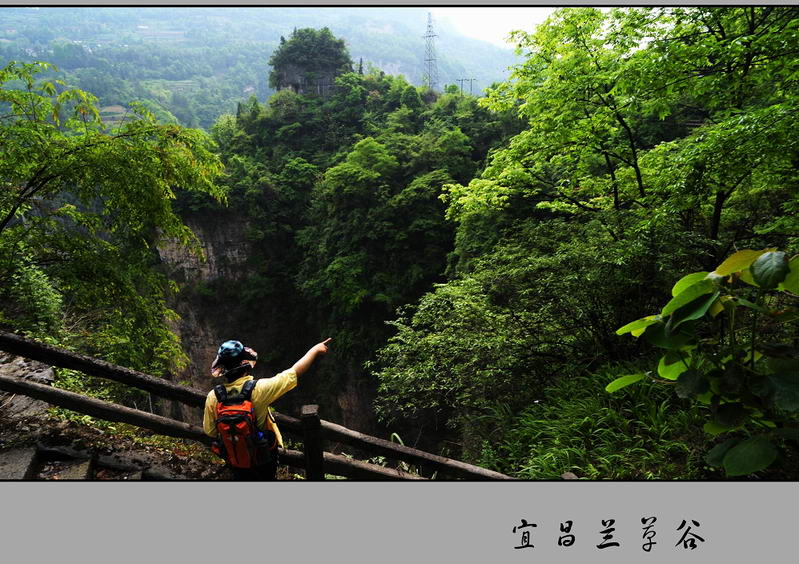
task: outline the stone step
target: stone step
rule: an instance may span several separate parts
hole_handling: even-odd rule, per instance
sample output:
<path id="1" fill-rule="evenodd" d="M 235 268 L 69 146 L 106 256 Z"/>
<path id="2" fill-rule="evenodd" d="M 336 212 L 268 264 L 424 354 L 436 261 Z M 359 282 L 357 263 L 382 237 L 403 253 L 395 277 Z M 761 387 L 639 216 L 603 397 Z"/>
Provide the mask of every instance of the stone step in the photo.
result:
<path id="1" fill-rule="evenodd" d="M 58 479 L 61 480 L 91 480 L 93 476 L 93 459 L 78 461 L 73 462 L 66 466 L 59 474 Z"/>
<path id="2" fill-rule="evenodd" d="M 162 481 L 180 480 L 185 478 L 162 466 L 149 464 L 143 459 L 139 460 L 136 456 L 119 453 L 108 455 L 97 455 L 88 450 L 80 450 L 65 446 L 57 446 L 45 445 L 40 443 L 38 447 L 40 455 L 46 459 L 61 461 L 60 464 L 65 464 L 64 459 L 86 459 L 91 456 L 95 459 L 93 477 L 88 479 L 100 480 L 131 481 L 145 480 Z M 67 479 L 60 476 L 60 470 L 55 470 L 59 477 L 55 479 Z"/>
<path id="3" fill-rule="evenodd" d="M 35 467 L 37 463 L 37 451 L 35 447 L 19 448 L 0 452 L 0 480 L 25 480 L 32 479 L 35 471 Z"/>
<path id="4" fill-rule="evenodd" d="M 168 481 L 185 480 L 186 477 L 161 464 L 155 464 L 145 455 L 136 455 L 125 453 L 99 454 L 87 449 L 76 449 L 69 446 L 58 446 L 39 443 L 35 446 L 5 450 L 0 450 L 0 480 L 64 480 L 75 481 L 79 480 L 108 481 Z"/>

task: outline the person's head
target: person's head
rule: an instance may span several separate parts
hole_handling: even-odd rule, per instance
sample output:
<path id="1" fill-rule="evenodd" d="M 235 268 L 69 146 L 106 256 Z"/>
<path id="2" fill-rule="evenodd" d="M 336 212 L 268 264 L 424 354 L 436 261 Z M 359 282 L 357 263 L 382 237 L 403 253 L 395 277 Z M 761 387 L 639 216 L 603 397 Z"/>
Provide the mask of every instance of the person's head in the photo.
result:
<path id="1" fill-rule="evenodd" d="M 241 342 L 234 340 L 230 340 L 221 344 L 217 352 L 216 357 L 211 366 L 211 373 L 212 377 L 226 376 L 230 380 L 233 380 L 248 372 L 251 372 L 255 365 L 258 357 L 257 352 L 250 348 L 244 346 Z"/>

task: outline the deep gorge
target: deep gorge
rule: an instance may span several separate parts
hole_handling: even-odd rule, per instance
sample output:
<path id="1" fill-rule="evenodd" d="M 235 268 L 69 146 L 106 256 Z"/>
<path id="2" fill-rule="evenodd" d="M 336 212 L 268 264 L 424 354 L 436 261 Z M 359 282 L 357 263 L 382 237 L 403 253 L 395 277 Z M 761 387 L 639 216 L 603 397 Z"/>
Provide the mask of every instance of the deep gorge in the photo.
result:
<path id="1" fill-rule="evenodd" d="M 204 258 L 179 245 L 161 245 L 159 254 L 163 270 L 183 288 L 175 297 L 172 306 L 181 318 L 173 327 L 181 340 L 183 350 L 190 360 L 186 369 L 173 375 L 176 381 L 185 382 L 200 390 L 209 390 L 212 386 L 209 368 L 219 344 L 227 339 L 237 339 L 257 349 L 262 360 L 258 363 L 256 376 L 268 377 L 289 366 L 317 340 L 318 325 L 304 313 L 287 310 L 283 304 L 265 301 L 253 312 L 235 298 L 243 279 L 247 277 L 248 258 L 252 253 L 252 245 L 245 236 L 248 222 L 236 211 L 220 208 L 211 212 L 184 215 L 184 220 L 198 238 Z M 340 372 L 334 368 L 327 369 L 342 376 L 343 385 L 324 395 L 319 391 L 318 370 L 306 376 L 294 391 L 280 400 L 275 409 L 297 415 L 302 404 L 319 403 L 323 417 L 359 431 L 370 433 L 380 429 L 371 406 L 376 387 L 366 382 L 362 372 Z M 183 406 L 182 420 L 198 423 L 202 420 L 196 411 Z M 290 320 L 276 328 L 273 319 Z M 327 364 L 336 365 L 334 353 Z M 281 332 L 282 327 L 294 327 Z"/>

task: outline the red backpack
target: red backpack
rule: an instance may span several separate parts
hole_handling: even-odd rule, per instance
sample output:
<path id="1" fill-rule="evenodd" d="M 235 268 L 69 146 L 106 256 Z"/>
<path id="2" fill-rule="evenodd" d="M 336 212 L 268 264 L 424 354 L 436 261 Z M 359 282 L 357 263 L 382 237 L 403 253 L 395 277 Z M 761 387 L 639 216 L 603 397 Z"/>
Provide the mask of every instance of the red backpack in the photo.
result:
<path id="1" fill-rule="evenodd" d="M 256 380 L 248 380 L 244 384 L 240 393 L 228 397 L 227 390 L 221 385 L 215 386 L 214 391 L 217 399 L 216 416 L 217 439 L 213 441 L 211 447 L 212 451 L 224 459 L 232 466 L 239 468 L 250 468 L 268 463 L 274 455 L 277 445 L 277 436 L 272 431 L 260 431 L 257 426 L 251 395 L 256 384 Z"/>

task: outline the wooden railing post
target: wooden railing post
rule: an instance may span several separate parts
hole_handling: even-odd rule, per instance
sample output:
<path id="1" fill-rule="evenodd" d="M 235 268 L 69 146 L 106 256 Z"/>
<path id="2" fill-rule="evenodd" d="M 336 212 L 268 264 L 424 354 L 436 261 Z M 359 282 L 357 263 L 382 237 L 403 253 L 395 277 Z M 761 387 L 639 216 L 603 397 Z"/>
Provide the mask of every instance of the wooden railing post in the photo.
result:
<path id="1" fill-rule="evenodd" d="M 321 434 L 321 422 L 318 413 L 318 405 L 304 405 L 301 409 L 301 421 L 303 430 L 304 442 L 304 448 L 306 468 L 306 480 L 324 480 L 322 437 Z"/>

